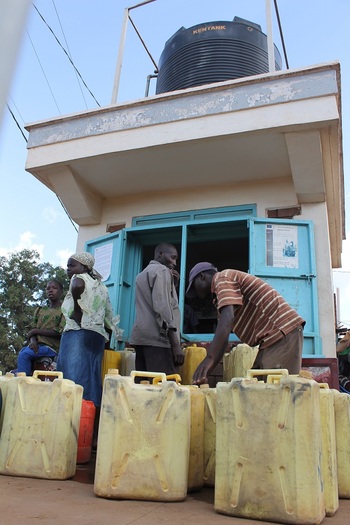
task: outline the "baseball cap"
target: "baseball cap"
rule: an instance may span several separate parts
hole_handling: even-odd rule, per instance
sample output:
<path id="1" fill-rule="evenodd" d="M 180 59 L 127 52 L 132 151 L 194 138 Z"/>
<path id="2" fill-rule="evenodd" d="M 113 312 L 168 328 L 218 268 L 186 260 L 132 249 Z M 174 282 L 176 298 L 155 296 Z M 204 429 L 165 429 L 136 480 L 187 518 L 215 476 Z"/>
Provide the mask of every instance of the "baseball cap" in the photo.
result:
<path id="1" fill-rule="evenodd" d="M 188 287 L 186 291 L 186 295 L 188 298 L 192 298 L 196 296 L 195 290 L 192 287 L 194 279 L 202 272 L 210 270 L 213 270 L 218 271 L 216 267 L 211 263 L 207 262 L 199 262 L 190 270 L 189 277 L 189 283 Z"/>

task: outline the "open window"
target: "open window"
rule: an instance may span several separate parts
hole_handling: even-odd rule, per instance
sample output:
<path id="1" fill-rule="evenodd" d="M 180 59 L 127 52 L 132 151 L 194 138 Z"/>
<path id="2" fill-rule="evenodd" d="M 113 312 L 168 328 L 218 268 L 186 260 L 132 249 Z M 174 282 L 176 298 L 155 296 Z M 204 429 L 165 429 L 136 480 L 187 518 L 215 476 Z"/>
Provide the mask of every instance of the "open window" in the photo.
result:
<path id="1" fill-rule="evenodd" d="M 243 271 L 247 272 L 249 268 L 249 234 L 246 220 L 228 221 L 201 224 L 187 225 L 186 258 L 186 286 L 189 273 L 192 267 L 200 261 L 208 261 L 215 265 L 219 270 L 234 267 Z M 213 304 L 211 296 L 203 300 L 198 298 L 192 299 L 184 298 L 183 333 L 188 336 L 195 333 L 202 334 L 213 334 L 216 328 L 217 320 L 217 311 Z"/>

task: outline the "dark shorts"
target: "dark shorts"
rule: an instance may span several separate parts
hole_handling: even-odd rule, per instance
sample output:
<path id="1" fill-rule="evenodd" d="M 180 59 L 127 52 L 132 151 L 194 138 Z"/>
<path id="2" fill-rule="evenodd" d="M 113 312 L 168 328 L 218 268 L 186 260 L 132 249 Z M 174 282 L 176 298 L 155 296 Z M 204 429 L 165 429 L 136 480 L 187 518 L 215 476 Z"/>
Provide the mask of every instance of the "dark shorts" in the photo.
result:
<path id="1" fill-rule="evenodd" d="M 178 367 L 175 367 L 173 360 L 173 353 L 172 348 L 151 346 L 135 345 L 134 347 L 136 352 L 135 367 L 138 371 L 158 372 L 162 372 L 168 375 L 170 375 L 178 373 Z"/>
<path id="2" fill-rule="evenodd" d="M 259 350 L 253 366 L 254 369 L 288 369 L 290 374 L 298 374 L 301 368 L 303 341 L 303 326 L 300 326 L 288 334 L 283 336 L 282 339 L 266 349 Z"/>

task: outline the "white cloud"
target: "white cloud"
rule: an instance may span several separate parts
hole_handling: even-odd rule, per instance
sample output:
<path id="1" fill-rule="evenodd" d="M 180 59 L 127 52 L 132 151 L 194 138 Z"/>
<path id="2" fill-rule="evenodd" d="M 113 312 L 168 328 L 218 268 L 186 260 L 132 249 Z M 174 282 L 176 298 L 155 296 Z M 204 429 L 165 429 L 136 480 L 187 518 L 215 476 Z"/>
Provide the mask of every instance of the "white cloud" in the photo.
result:
<path id="1" fill-rule="evenodd" d="M 58 265 L 64 267 L 62 268 L 66 268 L 68 258 L 74 253 L 70 250 L 66 249 L 62 250 L 59 250 L 56 254 L 59 260 Z"/>
<path id="2" fill-rule="evenodd" d="M 75 251 L 74 247 L 70 248 L 57 249 L 57 246 L 53 245 L 51 235 L 48 243 L 36 243 L 37 235 L 30 231 L 26 231 L 20 235 L 18 242 L 15 246 L 0 247 L 0 256 L 9 257 L 9 255 L 15 252 L 18 252 L 24 249 L 33 250 L 37 251 L 41 262 L 49 262 L 54 266 L 60 266 L 66 270 L 67 261 L 71 254 Z"/>
<path id="3" fill-rule="evenodd" d="M 15 247 L 6 248 L 0 247 L 0 256 L 7 256 L 11 253 L 23 250 L 23 249 L 34 250 L 38 252 L 41 260 L 43 258 L 44 244 L 39 244 L 32 241 L 37 237 L 33 232 L 28 231 L 21 234 L 19 241 Z"/>

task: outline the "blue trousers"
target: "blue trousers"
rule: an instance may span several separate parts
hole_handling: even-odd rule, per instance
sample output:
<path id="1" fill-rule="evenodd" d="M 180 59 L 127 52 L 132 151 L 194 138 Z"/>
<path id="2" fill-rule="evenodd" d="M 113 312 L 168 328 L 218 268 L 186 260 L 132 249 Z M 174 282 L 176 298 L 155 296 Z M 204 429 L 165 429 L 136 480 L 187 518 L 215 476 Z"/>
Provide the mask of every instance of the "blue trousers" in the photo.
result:
<path id="1" fill-rule="evenodd" d="M 53 358 L 59 355 L 53 349 L 48 346 L 43 344 L 39 344 L 39 348 L 37 354 L 28 346 L 22 348 L 18 356 L 17 368 L 17 372 L 25 372 L 27 376 L 32 376 L 32 363 L 40 357 L 45 357 L 47 356 Z"/>

